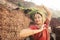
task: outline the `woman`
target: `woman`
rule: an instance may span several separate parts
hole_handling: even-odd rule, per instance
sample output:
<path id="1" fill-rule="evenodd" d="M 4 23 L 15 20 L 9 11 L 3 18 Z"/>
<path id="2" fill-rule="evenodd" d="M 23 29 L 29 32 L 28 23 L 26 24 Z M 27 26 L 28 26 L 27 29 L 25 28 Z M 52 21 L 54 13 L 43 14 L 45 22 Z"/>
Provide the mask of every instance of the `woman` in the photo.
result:
<path id="1" fill-rule="evenodd" d="M 34 11 L 29 13 L 30 15 L 31 20 L 32 18 L 33 24 L 30 24 L 29 28 L 21 30 L 20 34 L 20 38 L 27 37 L 31 35 L 32 35 L 33 39 L 36 40 L 50 40 L 49 37 L 48 26 L 51 19 L 51 11 L 49 9 L 44 6 L 41 7 L 45 9 L 43 10 L 46 10 L 47 14 L 46 12 L 47 16 L 48 17 L 46 17 L 45 13 L 43 13 L 39 11 Z"/>

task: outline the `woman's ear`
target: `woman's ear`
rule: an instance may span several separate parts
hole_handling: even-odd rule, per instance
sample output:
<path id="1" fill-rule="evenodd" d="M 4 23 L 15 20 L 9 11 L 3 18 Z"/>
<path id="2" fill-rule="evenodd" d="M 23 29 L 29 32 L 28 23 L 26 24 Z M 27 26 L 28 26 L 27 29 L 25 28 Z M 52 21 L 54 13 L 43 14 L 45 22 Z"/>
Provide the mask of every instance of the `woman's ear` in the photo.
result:
<path id="1" fill-rule="evenodd" d="M 27 14 L 33 10 L 30 9 L 24 9 L 24 13 Z"/>

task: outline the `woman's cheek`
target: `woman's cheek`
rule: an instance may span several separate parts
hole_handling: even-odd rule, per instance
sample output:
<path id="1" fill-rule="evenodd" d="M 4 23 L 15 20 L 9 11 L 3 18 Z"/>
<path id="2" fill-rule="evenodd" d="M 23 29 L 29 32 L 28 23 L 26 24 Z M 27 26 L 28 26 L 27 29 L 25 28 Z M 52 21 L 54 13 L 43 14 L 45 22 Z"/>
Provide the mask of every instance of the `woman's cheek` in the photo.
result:
<path id="1" fill-rule="evenodd" d="M 34 22 L 37 23 L 38 22 L 35 18 Z"/>

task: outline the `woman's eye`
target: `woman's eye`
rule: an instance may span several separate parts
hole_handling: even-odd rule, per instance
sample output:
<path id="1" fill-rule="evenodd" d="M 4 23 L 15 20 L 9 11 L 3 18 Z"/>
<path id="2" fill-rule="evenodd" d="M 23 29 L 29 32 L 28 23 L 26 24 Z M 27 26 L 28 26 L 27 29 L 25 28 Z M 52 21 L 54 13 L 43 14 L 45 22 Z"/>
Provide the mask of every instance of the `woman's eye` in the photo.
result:
<path id="1" fill-rule="evenodd" d="M 40 18 L 39 16 L 38 18 Z"/>
<path id="2" fill-rule="evenodd" d="M 38 16 L 38 18 L 42 18 L 40 17 Z"/>
<path id="3" fill-rule="evenodd" d="M 38 19 L 36 17 L 33 19 Z"/>

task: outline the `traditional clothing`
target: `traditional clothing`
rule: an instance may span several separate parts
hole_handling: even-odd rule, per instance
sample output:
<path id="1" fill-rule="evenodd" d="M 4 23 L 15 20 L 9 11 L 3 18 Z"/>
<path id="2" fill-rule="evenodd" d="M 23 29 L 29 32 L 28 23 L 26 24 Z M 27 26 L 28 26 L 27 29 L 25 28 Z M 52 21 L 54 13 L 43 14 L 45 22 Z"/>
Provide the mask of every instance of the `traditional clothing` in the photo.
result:
<path id="1" fill-rule="evenodd" d="M 48 18 L 44 24 L 45 29 L 43 31 L 33 35 L 32 36 L 34 40 L 49 40 L 49 34 L 48 29 L 49 21 Z M 30 29 L 34 30 L 38 30 L 40 28 L 38 26 L 34 25 L 30 25 Z"/>

